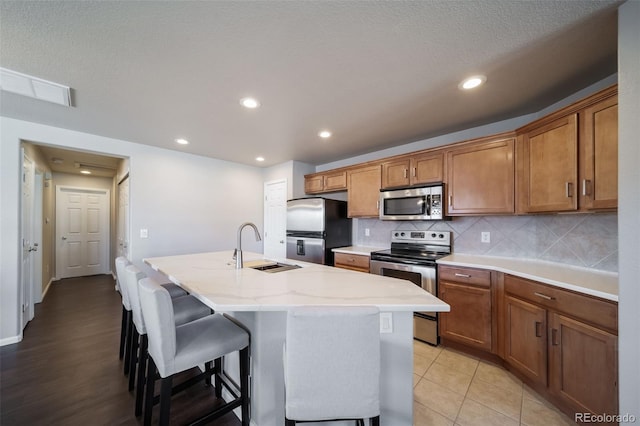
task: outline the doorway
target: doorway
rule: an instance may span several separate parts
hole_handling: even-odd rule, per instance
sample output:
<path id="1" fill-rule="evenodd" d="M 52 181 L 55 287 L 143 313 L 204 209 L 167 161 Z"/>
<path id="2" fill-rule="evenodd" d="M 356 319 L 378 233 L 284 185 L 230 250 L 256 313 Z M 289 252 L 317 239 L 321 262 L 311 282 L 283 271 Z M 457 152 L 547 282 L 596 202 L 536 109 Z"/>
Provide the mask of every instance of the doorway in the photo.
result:
<path id="1" fill-rule="evenodd" d="M 109 258 L 110 236 L 109 216 L 110 210 L 110 192 L 106 190 L 60 186 L 56 186 L 56 275 L 57 279 L 102 274 L 110 272 Z"/>
<path id="2" fill-rule="evenodd" d="M 265 202 L 264 205 L 264 244 L 263 248 L 265 257 L 273 259 L 282 259 L 286 258 L 286 217 L 287 195 L 287 179 L 265 182 L 264 187 Z"/>

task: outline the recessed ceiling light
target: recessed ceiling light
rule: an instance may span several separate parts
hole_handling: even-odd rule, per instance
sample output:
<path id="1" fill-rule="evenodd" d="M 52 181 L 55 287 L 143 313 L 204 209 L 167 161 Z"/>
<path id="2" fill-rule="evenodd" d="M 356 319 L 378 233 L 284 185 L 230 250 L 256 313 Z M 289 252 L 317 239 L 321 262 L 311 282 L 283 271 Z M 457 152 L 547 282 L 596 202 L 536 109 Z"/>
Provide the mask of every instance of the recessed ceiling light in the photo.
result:
<path id="1" fill-rule="evenodd" d="M 254 98 L 248 97 L 240 99 L 240 104 L 246 108 L 250 109 L 254 109 L 259 107 L 260 106 L 260 102 Z"/>
<path id="2" fill-rule="evenodd" d="M 481 85 L 486 82 L 486 76 L 482 75 L 477 75 L 468 78 L 464 80 L 458 85 L 459 89 L 463 90 L 467 90 L 475 88 Z"/>
<path id="3" fill-rule="evenodd" d="M 175 139 L 175 142 L 182 145 L 186 145 L 189 144 L 189 141 L 183 138 L 179 138 Z"/>
<path id="4" fill-rule="evenodd" d="M 83 174 L 88 175 L 92 173 L 88 170 L 81 170 L 80 173 Z"/>
<path id="5" fill-rule="evenodd" d="M 332 133 L 331 132 L 327 130 L 324 130 L 318 133 L 318 134 L 320 137 L 325 139 L 331 137 Z"/>
<path id="6" fill-rule="evenodd" d="M 259 162 L 262 162 L 266 159 L 264 157 L 260 156 L 256 157 L 255 160 Z"/>

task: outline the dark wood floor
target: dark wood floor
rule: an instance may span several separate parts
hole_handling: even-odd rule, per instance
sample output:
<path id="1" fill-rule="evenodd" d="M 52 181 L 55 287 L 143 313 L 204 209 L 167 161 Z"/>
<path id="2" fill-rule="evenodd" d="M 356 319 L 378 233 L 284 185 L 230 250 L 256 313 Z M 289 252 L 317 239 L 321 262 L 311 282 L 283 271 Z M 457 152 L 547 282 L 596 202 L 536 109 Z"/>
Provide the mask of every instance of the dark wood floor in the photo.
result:
<path id="1" fill-rule="evenodd" d="M 133 415 L 134 395 L 127 391 L 127 380 L 122 371 L 123 366 L 118 356 L 122 304 L 119 294 L 114 290 L 114 281 L 110 275 L 61 280 L 54 283 L 42 303 L 36 306 L 36 316 L 25 328 L 23 342 L 0 347 L 0 422 L 1 426 L 18 425 L 135 425 L 143 423 Z M 198 384 L 172 399 L 171 424 L 184 424 L 205 413 L 218 403 L 211 388 Z M 223 426 L 235 426 L 240 424 L 236 417 L 231 413 L 212 424 Z M 154 421 L 157 421 L 157 406 L 154 410 Z"/>

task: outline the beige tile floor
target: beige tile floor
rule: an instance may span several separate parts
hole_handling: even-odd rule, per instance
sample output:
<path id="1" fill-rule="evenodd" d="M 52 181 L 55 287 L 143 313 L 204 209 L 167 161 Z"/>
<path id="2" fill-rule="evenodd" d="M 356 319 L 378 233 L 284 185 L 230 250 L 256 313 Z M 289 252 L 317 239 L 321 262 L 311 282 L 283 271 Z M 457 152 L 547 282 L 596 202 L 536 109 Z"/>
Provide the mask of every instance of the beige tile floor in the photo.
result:
<path id="1" fill-rule="evenodd" d="M 502 368 L 459 352 L 414 341 L 414 426 L 451 426 L 455 425 L 492 426 L 555 426 L 576 425 L 572 420 L 558 410 L 514 376 Z"/>

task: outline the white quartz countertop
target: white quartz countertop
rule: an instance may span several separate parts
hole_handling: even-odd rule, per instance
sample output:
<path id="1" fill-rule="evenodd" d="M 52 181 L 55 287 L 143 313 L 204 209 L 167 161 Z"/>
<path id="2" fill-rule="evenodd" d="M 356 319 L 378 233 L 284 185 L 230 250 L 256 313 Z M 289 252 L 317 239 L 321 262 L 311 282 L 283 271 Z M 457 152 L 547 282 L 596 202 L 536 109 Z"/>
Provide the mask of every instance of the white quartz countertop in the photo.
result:
<path id="1" fill-rule="evenodd" d="M 613 301 L 618 301 L 618 273 L 601 272 L 588 269 L 559 264 L 550 262 L 476 255 L 454 254 L 437 260 L 438 264 L 444 265 L 476 268 L 493 270 L 567 289 Z"/>
<path id="2" fill-rule="evenodd" d="M 332 251 L 335 252 L 347 254 L 370 256 L 371 252 L 376 251 L 384 250 L 385 248 L 378 247 L 360 246 L 350 246 L 346 247 L 333 248 Z"/>
<path id="3" fill-rule="evenodd" d="M 283 311 L 295 306 L 308 305 L 377 305 L 381 311 L 406 311 L 449 312 L 449 305 L 408 281 L 404 280 L 286 259 L 279 259 L 281 263 L 298 264 L 301 268 L 275 273 L 270 273 L 249 268 L 235 269 L 235 263 L 232 259 L 232 251 L 217 252 L 148 258 L 143 260 L 155 270 L 164 274 L 173 282 L 181 286 L 215 310 L 224 311 Z M 262 254 L 243 252 L 244 262 L 263 259 Z"/>

